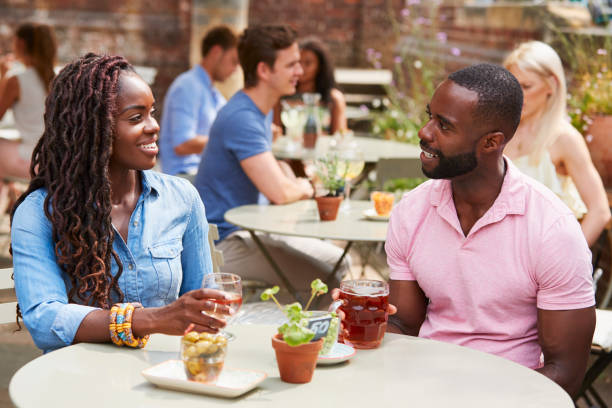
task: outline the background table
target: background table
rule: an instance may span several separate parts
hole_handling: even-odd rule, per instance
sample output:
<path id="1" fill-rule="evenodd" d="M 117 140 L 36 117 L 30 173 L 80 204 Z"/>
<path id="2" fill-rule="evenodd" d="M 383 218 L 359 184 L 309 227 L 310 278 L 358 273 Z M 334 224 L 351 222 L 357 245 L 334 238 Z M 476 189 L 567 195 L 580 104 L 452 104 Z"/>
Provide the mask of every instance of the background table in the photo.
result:
<path id="1" fill-rule="evenodd" d="M 365 163 L 377 163 L 380 159 L 397 158 L 405 158 L 418 160 L 422 149 L 418 146 L 406 143 L 375 138 L 363 137 L 355 137 L 356 146 L 363 154 Z M 281 138 L 272 147 L 272 151 L 275 157 L 282 159 L 306 160 L 324 156 L 330 151 L 330 142 L 334 139 L 329 136 L 320 136 L 317 140 L 317 144 L 315 149 L 303 149 L 300 144 L 297 149 L 287 151 Z"/>
<path id="2" fill-rule="evenodd" d="M 225 213 L 225 220 L 244 229 L 249 231 L 255 242 L 275 272 L 292 295 L 297 299 L 297 292 L 286 276 L 255 233 L 255 231 L 283 235 L 324 239 L 343 240 L 348 242 L 341 256 L 325 280 L 327 282 L 333 277 L 354 242 L 385 242 L 388 221 L 375 221 L 366 219 L 363 213 L 366 209 L 373 208 L 371 201 L 351 200 L 348 211 L 340 210 L 335 221 L 320 221 L 315 200 L 301 200 L 287 205 L 247 205 L 234 208 Z"/>
<path id="3" fill-rule="evenodd" d="M 126 407 L 218 407 L 232 405 L 243 407 L 394 407 L 398 406 L 491 408 L 518 407 L 557 408 L 574 407 L 570 397 L 557 385 L 539 373 L 499 357 L 445 343 L 387 333 L 381 347 L 374 350 L 359 350 L 351 360 L 340 365 L 316 368 L 312 383 L 297 385 L 280 382 L 270 338 L 275 331 L 275 326 L 251 325 L 231 326 L 238 339 L 229 344 L 226 367 L 261 370 L 269 375 L 255 390 L 235 399 L 225 399 L 165 390 L 148 383 L 140 374 L 142 370 L 166 360 L 178 358 L 179 337 L 154 334 L 144 350 L 120 348 L 109 344 L 78 344 L 49 353 L 32 361 L 20 369 L 11 380 L 9 391 L 13 403 L 19 407 L 61 407 L 68 406 L 107 407 L 120 405 Z"/>

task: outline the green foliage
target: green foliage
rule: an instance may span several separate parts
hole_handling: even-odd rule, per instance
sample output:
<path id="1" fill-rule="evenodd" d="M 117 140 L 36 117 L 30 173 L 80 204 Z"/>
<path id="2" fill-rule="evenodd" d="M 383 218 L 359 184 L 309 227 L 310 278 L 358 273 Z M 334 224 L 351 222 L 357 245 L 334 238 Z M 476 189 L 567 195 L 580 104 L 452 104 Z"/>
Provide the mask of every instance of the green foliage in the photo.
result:
<path id="1" fill-rule="evenodd" d="M 574 126 L 582 133 L 586 132 L 595 115 L 603 114 L 608 115 L 612 114 L 612 36 L 598 36 L 568 32 L 562 32 L 553 27 L 554 39 L 551 45 L 557 50 L 568 69 L 568 113 Z"/>
<path id="2" fill-rule="evenodd" d="M 316 160 L 316 172 L 317 176 L 327 191 L 329 196 L 339 196 L 343 191 L 345 185 L 346 175 L 349 168 L 347 162 L 341 167 L 341 161 L 337 154 L 332 154 L 325 157 L 321 157 Z"/>
<path id="3" fill-rule="evenodd" d="M 446 75 L 445 61 L 441 56 L 453 55 L 458 57 L 462 51 L 455 47 L 449 47 L 446 43 L 447 36 L 438 25 L 447 17 L 442 13 L 439 1 L 406 1 L 406 5 L 397 16 L 390 1 L 387 10 L 397 41 L 396 54 L 393 58 L 393 67 L 394 81 L 386 87 L 387 97 L 382 101 L 383 109 L 379 112 L 373 112 L 373 132 L 383 138 L 417 144 L 419 141 L 418 132 L 428 119 L 425 109 L 438 83 L 442 81 Z M 367 58 L 376 69 L 381 67 L 382 54 L 370 48 L 367 53 Z"/>
<path id="4" fill-rule="evenodd" d="M 394 178 L 386 181 L 383 185 L 383 190 L 389 192 L 393 192 L 400 191 L 405 192 L 413 189 L 427 180 L 427 178 Z"/>
<path id="5" fill-rule="evenodd" d="M 261 294 L 261 299 L 265 301 L 271 299 L 276 303 L 280 310 L 284 313 L 289 321 L 278 328 L 278 333 L 280 333 L 287 344 L 291 346 L 296 346 L 310 342 L 313 338 L 315 334 L 313 331 L 307 328 L 308 323 L 308 319 L 312 314 L 306 310 L 316 296 L 327 293 L 328 289 L 327 285 L 319 279 L 315 279 L 311 284 L 311 296 L 305 309 L 303 311 L 300 302 L 295 302 L 284 307 L 279 304 L 274 295 L 278 293 L 279 289 L 277 286 L 267 289 Z"/>

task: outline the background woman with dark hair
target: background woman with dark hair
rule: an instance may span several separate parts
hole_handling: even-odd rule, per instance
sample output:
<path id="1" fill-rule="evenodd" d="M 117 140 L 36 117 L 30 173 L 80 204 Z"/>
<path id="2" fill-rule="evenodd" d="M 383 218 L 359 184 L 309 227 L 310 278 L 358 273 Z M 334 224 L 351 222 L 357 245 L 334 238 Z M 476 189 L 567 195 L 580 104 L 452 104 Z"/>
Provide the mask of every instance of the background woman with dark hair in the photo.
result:
<path id="1" fill-rule="evenodd" d="M 303 69 L 303 75 L 298 79 L 297 90 L 297 94 L 312 92 L 321 94 L 321 104 L 329 109 L 330 115 L 330 121 L 329 130 L 330 134 L 347 129 L 346 116 L 345 117 L 346 105 L 344 95 L 336 87 L 334 76 L 334 67 L 328 51 L 325 45 L 319 40 L 313 37 L 310 37 L 300 42 L 300 51 L 301 57 L 300 61 Z"/>
<path id="2" fill-rule="evenodd" d="M 32 177 L 28 190 L 18 199 L 11 216 L 11 231 L 15 285 L 20 309 L 25 323 L 38 347 L 47 351 L 78 342 L 115 342 L 118 328 L 112 325 L 111 306 L 124 301 L 123 308 L 134 307 L 130 335 L 142 339 L 150 333 L 181 334 L 193 322 L 195 330 L 214 332 L 225 325 L 224 320 L 202 313 L 209 310 L 227 315 L 228 307 L 214 304 L 211 300 L 224 298 L 221 292 L 201 288 L 203 276 L 212 270 L 207 234 L 208 228 L 203 204 L 195 188 L 185 180 L 150 171 L 156 161 L 159 126 L 154 118 L 154 98 L 149 88 L 123 57 L 89 54 L 65 67 L 53 82 L 46 104 L 44 132 L 34 150 L 31 168 Z"/>
<path id="3" fill-rule="evenodd" d="M 8 109 L 12 109 L 16 125 L 21 142 L 4 139 L 0 139 L 0 177 L 11 176 L 29 178 L 28 172 L 32 151 L 43 131 L 44 102 L 53 79 L 55 75 L 53 69 L 56 58 L 56 44 L 52 28 L 43 24 L 25 23 L 17 28 L 13 42 L 13 54 L 9 54 L 0 58 L 0 120 Z M 12 75 L 8 73 L 15 58 L 25 66 L 25 70 Z"/>
<path id="4" fill-rule="evenodd" d="M 348 129 L 346 117 L 346 104 L 344 96 L 336 87 L 333 64 L 326 47 L 321 41 L 313 37 L 309 37 L 300 42 L 300 62 L 304 71 L 298 81 L 295 94 L 282 98 L 290 103 L 296 102 L 302 105 L 302 93 L 317 93 L 321 94 L 320 105 L 329 112 L 329 124 L 322 123 L 323 129 L 331 134 Z M 274 111 L 274 125 L 281 126 L 281 106 L 279 102 Z"/>

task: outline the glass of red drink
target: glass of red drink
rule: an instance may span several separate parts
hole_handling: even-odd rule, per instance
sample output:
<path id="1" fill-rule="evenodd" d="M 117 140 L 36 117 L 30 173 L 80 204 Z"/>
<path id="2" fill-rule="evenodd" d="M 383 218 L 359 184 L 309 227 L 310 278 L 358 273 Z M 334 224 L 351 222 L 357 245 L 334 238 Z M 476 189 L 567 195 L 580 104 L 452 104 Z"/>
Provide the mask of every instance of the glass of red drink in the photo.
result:
<path id="1" fill-rule="evenodd" d="M 343 323 L 345 331 L 344 343 L 359 349 L 370 349 L 378 347 L 382 341 L 387 326 L 388 314 L 388 304 L 389 288 L 387 283 L 383 281 L 360 279 L 340 282 L 340 294 L 339 298 L 342 302 L 339 308 L 344 312 L 345 316 Z"/>
<path id="2" fill-rule="evenodd" d="M 242 288 L 240 276 L 230 273 L 213 273 L 205 276 L 203 282 L 203 287 L 217 290 L 223 292 L 225 295 L 225 299 L 209 299 L 210 301 L 227 306 L 232 312 L 232 317 L 235 317 L 242 304 Z M 221 334 L 226 337 L 227 341 L 235 340 L 235 335 L 226 331 L 221 331 Z M 220 316 L 221 318 L 225 318 L 230 325 L 231 319 L 226 316 Z"/>

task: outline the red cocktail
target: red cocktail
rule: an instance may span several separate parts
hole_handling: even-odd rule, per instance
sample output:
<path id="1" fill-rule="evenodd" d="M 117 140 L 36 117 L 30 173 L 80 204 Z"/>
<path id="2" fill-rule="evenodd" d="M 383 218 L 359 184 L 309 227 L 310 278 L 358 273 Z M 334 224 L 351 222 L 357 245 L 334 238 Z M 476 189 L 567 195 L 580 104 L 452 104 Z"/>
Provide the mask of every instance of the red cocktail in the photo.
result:
<path id="1" fill-rule="evenodd" d="M 382 341 L 387 326 L 388 312 L 388 299 L 389 291 L 387 282 L 372 280 L 351 280 L 340 282 L 340 298 L 343 302 L 340 308 L 345 313 L 344 328 L 348 333 L 344 338 L 344 343 L 360 349 L 369 349 L 378 347 Z"/>

